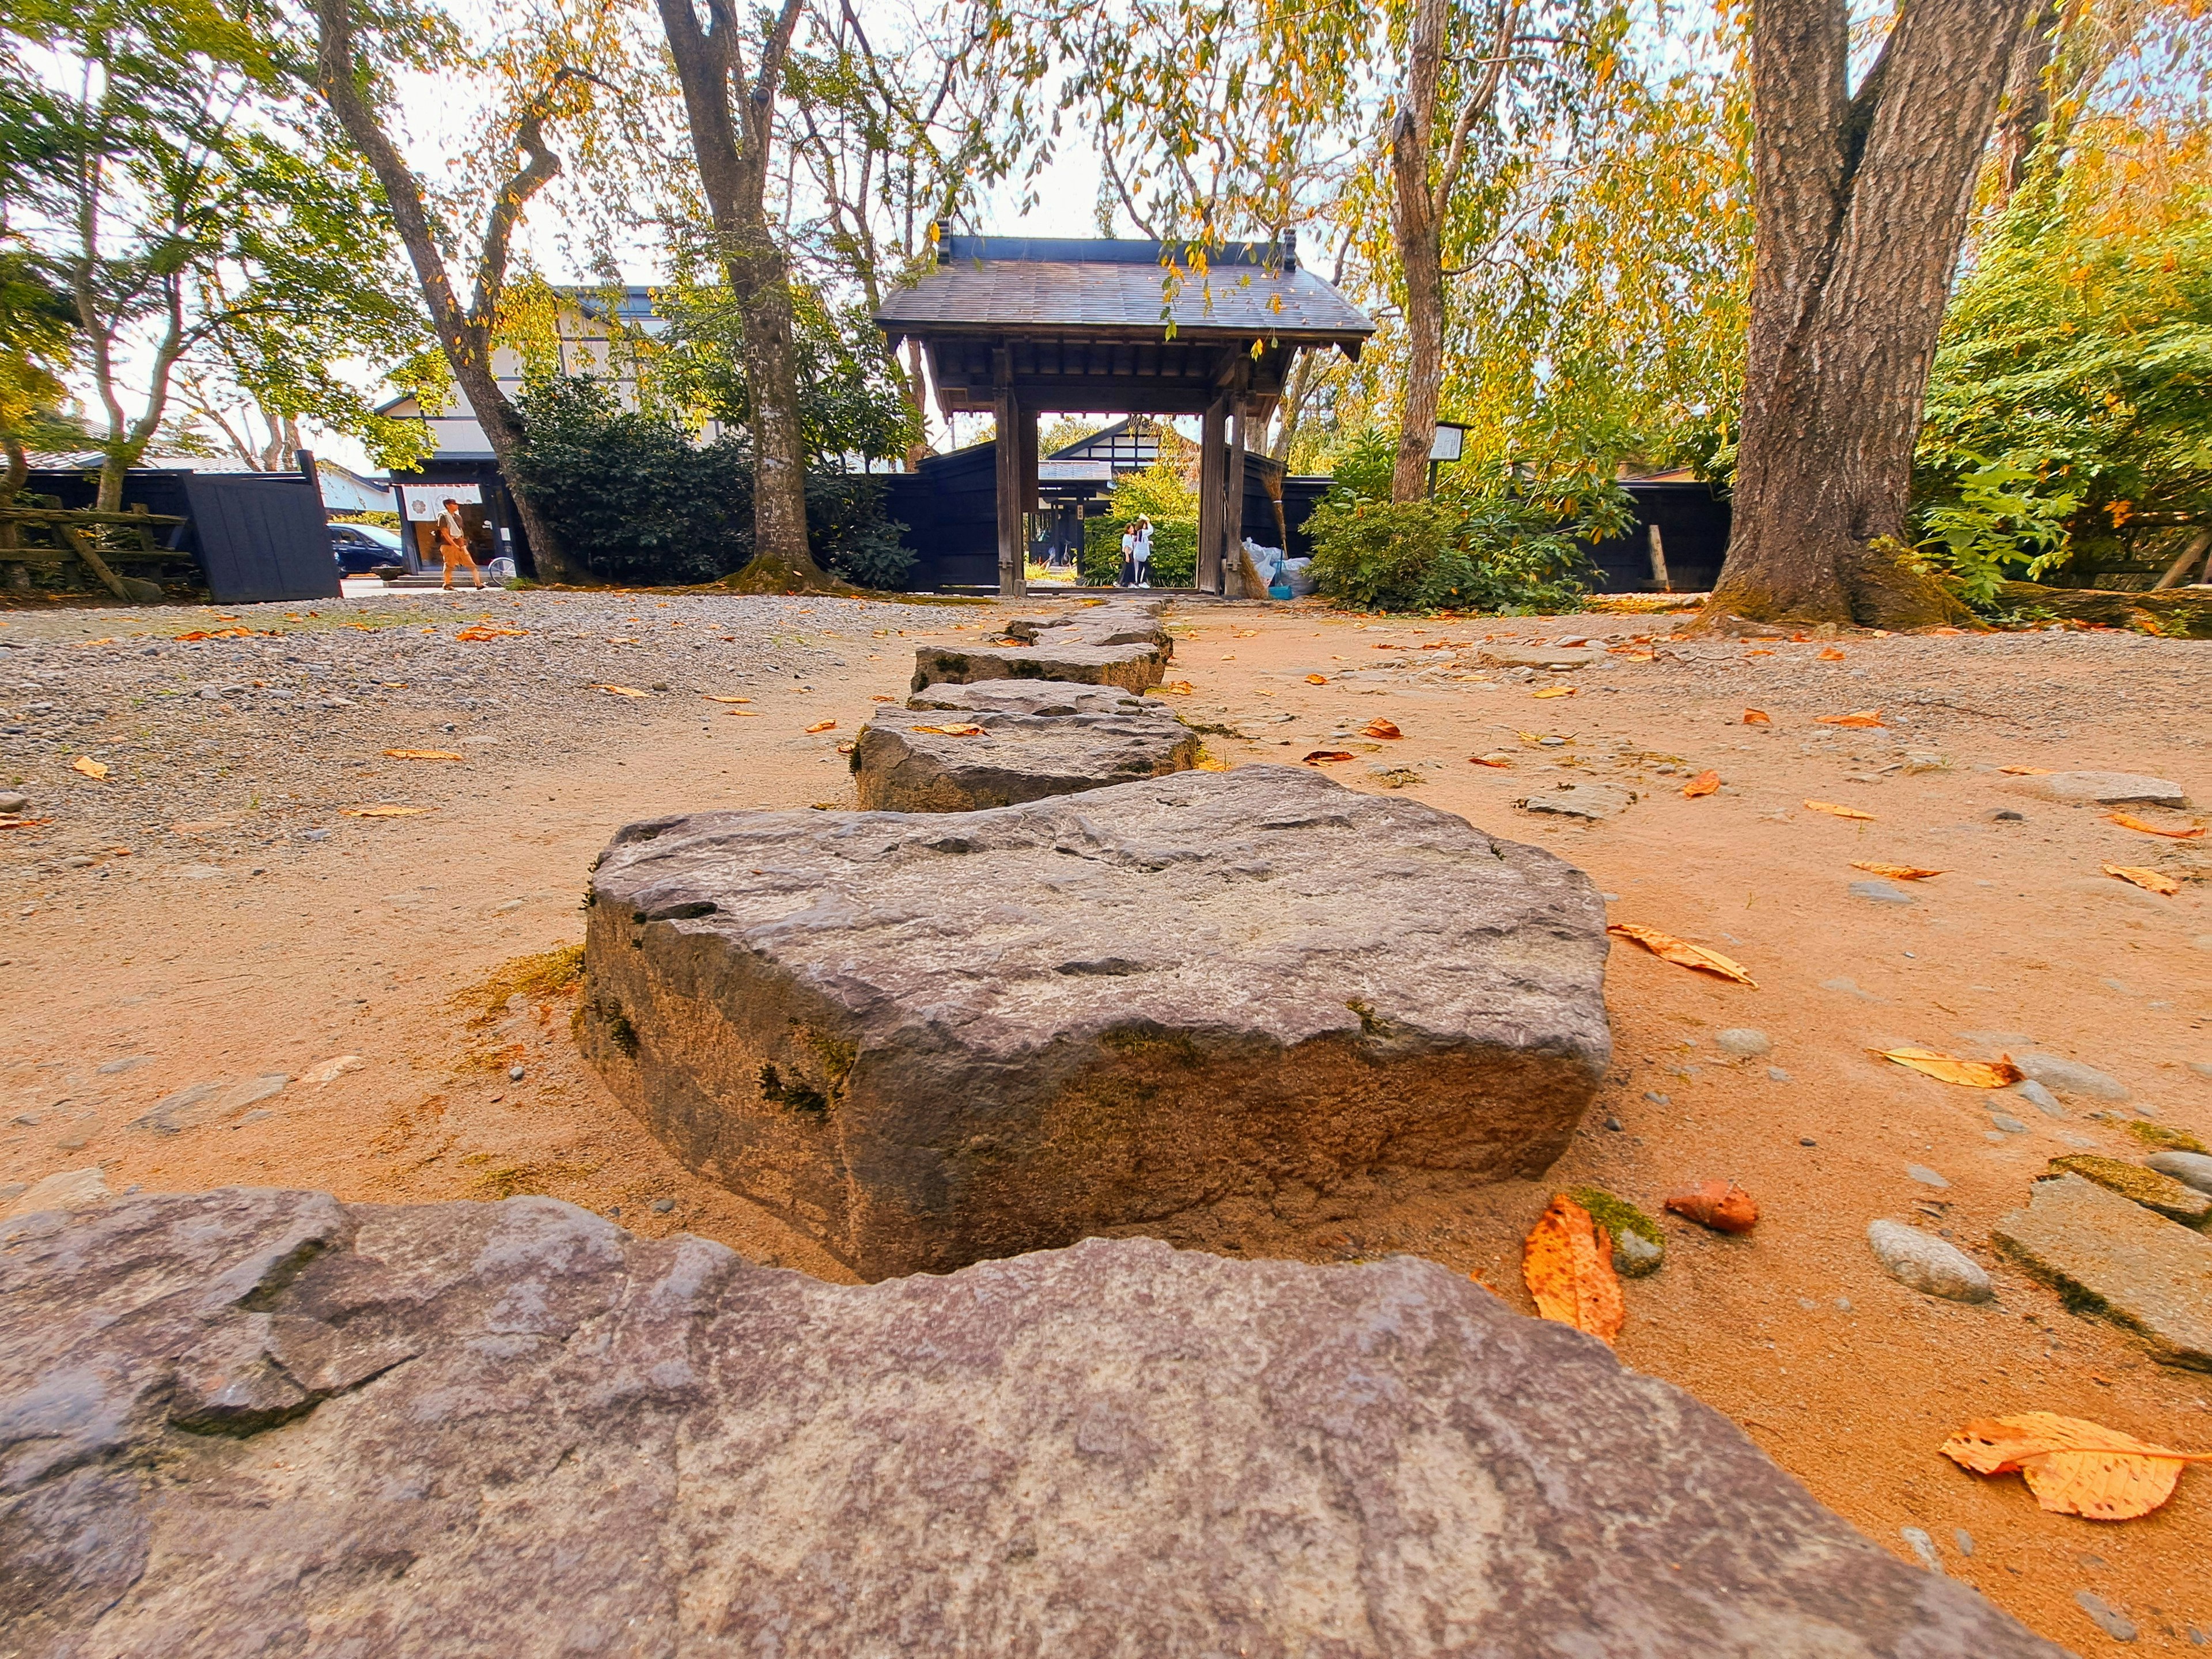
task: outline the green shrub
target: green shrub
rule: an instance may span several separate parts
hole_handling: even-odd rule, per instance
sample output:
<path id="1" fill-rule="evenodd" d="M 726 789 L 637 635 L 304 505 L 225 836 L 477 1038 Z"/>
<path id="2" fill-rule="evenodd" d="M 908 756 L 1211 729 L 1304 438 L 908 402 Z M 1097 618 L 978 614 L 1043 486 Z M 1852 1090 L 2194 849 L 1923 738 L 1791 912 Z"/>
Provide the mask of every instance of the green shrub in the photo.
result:
<path id="1" fill-rule="evenodd" d="M 741 569 L 753 556 L 753 457 L 748 444 L 730 435 L 701 446 L 673 420 L 619 408 L 607 383 L 587 376 L 557 376 L 526 387 L 520 402 L 527 432 L 518 482 L 557 528 L 569 550 L 602 580 L 649 585 L 682 585 L 711 580 Z M 915 557 L 899 539 L 904 526 L 885 515 L 881 478 L 829 469 L 809 469 L 806 478 L 809 549 L 823 568 L 859 586 L 892 589 L 902 584 Z"/>
<path id="2" fill-rule="evenodd" d="M 1353 609 L 1380 611 L 1473 610 L 1526 612 L 1570 610 L 1579 605 L 1583 589 L 1570 575 L 1581 556 L 1572 530 L 1534 504 L 1508 496 L 1476 495 L 1399 504 L 1334 492 L 1311 514 L 1305 527 L 1315 550 L 1311 571 L 1319 592 Z"/>

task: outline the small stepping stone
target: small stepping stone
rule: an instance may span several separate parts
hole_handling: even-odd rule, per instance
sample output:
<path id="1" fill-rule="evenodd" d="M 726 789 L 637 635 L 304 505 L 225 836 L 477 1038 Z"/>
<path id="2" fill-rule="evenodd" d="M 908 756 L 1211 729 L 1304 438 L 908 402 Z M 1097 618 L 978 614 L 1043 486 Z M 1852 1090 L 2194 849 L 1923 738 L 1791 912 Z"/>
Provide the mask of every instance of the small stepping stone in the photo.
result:
<path id="1" fill-rule="evenodd" d="M 2119 1103 L 2130 1100 L 2131 1091 L 2114 1077 L 2090 1066 L 2055 1055 L 2034 1052 L 2014 1053 L 2013 1061 L 2033 1080 L 2052 1091 Z"/>
<path id="2" fill-rule="evenodd" d="M 2037 1276 L 2053 1285 L 2077 1311 L 2099 1313 L 2136 1332 L 2160 1361 L 2200 1370 L 2212 1370 L 2212 1241 L 2075 1174 L 2035 1182 L 2027 1209 L 2004 1215 L 1993 1231 L 1993 1242 Z"/>
<path id="3" fill-rule="evenodd" d="M 2052 1159 L 2048 1166 L 2053 1173 L 2068 1172 L 2079 1175 L 2185 1225 L 2203 1229 L 2212 1218 L 2212 1194 L 2201 1192 L 2163 1173 L 2114 1158 L 2091 1153 L 2078 1153 Z"/>
<path id="4" fill-rule="evenodd" d="M 905 812 L 955 812 L 1009 805 L 1188 769 L 1200 756 L 1200 738 L 1164 709 L 1130 697 L 1128 712 L 1030 714 L 994 709 L 880 708 L 858 732 L 851 758 L 861 810 Z"/>
<path id="5" fill-rule="evenodd" d="M 912 690 L 918 693 L 934 684 L 1000 679 L 1056 680 L 1118 686 L 1136 692 L 1163 683 L 1173 642 L 1157 617 L 1159 603 L 1092 606 L 1062 617 L 1018 618 L 1008 625 L 1011 644 L 943 645 L 918 647 Z"/>
<path id="6" fill-rule="evenodd" d="M 1222 1240 L 1239 1213 L 1302 1212 L 1326 1193 L 1333 1218 L 1390 1203 L 1397 1171 L 1425 1184 L 1535 1177 L 1564 1152 L 1609 1063 L 1604 906 L 1583 871 L 1405 797 L 1356 793 L 1306 769 L 1255 765 L 1224 774 L 1196 771 L 981 812 L 934 816 L 718 811 L 629 825 L 600 858 L 588 904 L 583 1046 L 614 1091 L 690 1168 L 768 1206 L 870 1280 L 1057 1246 L 1117 1227 Z"/>
<path id="7" fill-rule="evenodd" d="M 2180 1151 L 2163 1151 L 2150 1156 L 2146 1161 L 2149 1168 L 2199 1192 L 2212 1194 L 2212 1156 Z"/>
<path id="8" fill-rule="evenodd" d="M 1639 797 L 1632 791 L 1610 785 L 1587 783 L 1565 783 L 1547 793 L 1532 794 L 1516 802 L 1521 809 L 1537 814 L 1566 817 L 1592 822 L 1610 818 L 1626 811 Z"/>
<path id="9" fill-rule="evenodd" d="M 2062 771 L 2013 779 L 2008 786 L 2013 792 L 2059 802 L 2076 802 L 2105 805 L 2147 804 L 2176 808 L 2187 805 L 2187 797 L 2180 784 L 2147 775 L 2094 771 Z"/>
<path id="10" fill-rule="evenodd" d="M 1496 643 L 1485 645 L 1475 653 L 1477 665 L 1486 667 L 1523 667 L 1565 672 L 1585 668 L 1601 659 L 1602 653 L 1593 649 Z"/>

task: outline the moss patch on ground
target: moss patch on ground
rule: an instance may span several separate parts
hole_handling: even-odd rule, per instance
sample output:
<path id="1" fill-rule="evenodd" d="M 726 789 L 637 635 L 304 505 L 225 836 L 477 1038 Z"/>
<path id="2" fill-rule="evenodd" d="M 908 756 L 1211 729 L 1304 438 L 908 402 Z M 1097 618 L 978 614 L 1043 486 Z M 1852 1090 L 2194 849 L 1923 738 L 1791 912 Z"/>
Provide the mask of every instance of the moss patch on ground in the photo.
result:
<path id="1" fill-rule="evenodd" d="M 2153 1122 L 2134 1121 L 2126 1125 L 2129 1133 L 2139 1140 L 2159 1150 L 2202 1154 L 2212 1153 L 2212 1149 L 2197 1137 L 2185 1132 Z"/>
<path id="2" fill-rule="evenodd" d="M 509 998 L 516 994 L 536 999 L 550 998 L 575 987 L 582 979 L 585 947 L 578 944 L 511 959 L 501 964 L 486 980 L 460 994 L 456 1002 L 474 1011 L 472 1024 L 481 1025 L 505 1013 Z"/>
<path id="3" fill-rule="evenodd" d="M 2072 1172 L 2148 1208 L 2191 1227 L 2203 1227 L 2212 1216 L 2212 1195 L 2199 1193 L 2161 1174 L 2115 1158 L 2085 1153 L 2052 1158 L 2048 1167 L 2052 1173 Z"/>
<path id="4" fill-rule="evenodd" d="M 1616 1244 L 1614 1267 L 1626 1277 L 1641 1277 L 1657 1271 L 1663 1263 L 1666 1239 L 1656 1220 L 1634 1205 L 1603 1189 L 1592 1187 L 1577 1187 L 1568 1189 L 1568 1196 L 1590 1213 L 1595 1221 L 1619 1240 L 1625 1233 L 1653 1248 L 1656 1255 L 1637 1254 L 1625 1258 Z"/>

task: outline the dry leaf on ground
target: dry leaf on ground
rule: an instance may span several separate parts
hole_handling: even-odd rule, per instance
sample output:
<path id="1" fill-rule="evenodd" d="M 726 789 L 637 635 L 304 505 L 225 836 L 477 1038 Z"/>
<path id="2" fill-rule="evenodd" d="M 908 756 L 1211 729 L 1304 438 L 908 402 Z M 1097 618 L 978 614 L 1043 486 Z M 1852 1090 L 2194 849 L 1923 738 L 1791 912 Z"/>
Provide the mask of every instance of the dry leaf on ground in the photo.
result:
<path id="1" fill-rule="evenodd" d="M 1830 647 L 1822 650 L 1816 654 L 1816 660 L 1831 661 L 1839 661 L 1846 659 L 1846 653 L 1839 649 Z"/>
<path id="2" fill-rule="evenodd" d="M 1940 870 L 1873 861 L 1851 861 L 1850 867 L 1878 875 L 1899 879 L 1913 880 L 1928 879 L 1946 872 Z"/>
<path id="3" fill-rule="evenodd" d="M 2051 775 L 2051 769 L 2027 766 L 2007 766 L 1999 769 L 2001 774 L 2013 775 Z"/>
<path id="4" fill-rule="evenodd" d="M 633 698 L 646 698 L 649 694 L 644 690 L 616 684 L 597 684 L 590 688 L 611 694 Z"/>
<path id="5" fill-rule="evenodd" d="M 2178 880 L 2157 870 L 2147 867 L 2106 864 L 2102 866 L 2105 873 L 2149 891 L 2165 896 L 2177 896 L 2181 890 Z"/>
<path id="6" fill-rule="evenodd" d="M 1378 717 L 1370 721 L 1363 729 L 1363 735 L 1371 738 L 1384 739 L 1396 739 L 1403 737 L 1400 728 L 1390 720 Z"/>
<path id="7" fill-rule="evenodd" d="M 1757 988 L 1757 983 L 1741 965 L 1727 957 L 1655 929 L 1630 924 L 1618 923 L 1608 925 L 1607 933 L 1633 940 L 1664 960 Z"/>
<path id="8" fill-rule="evenodd" d="M 71 769 L 90 779 L 96 781 L 106 779 L 110 769 L 104 763 L 88 756 L 79 757 L 71 763 Z"/>
<path id="9" fill-rule="evenodd" d="M 382 752 L 388 757 L 403 759 L 461 762 L 465 758 L 459 752 L 439 750 L 387 749 Z"/>
<path id="10" fill-rule="evenodd" d="M 1611 1263 L 1611 1239 L 1585 1209 L 1565 1194 L 1557 1194 L 1524 1241 L 1523 1279 L 1541 1317 L 1567 1325 L 1611 1344 L 1621 1328 L 1626 1313 L 1620 1284 Z"/>
<path id="11" fill-rule="evenodd" d="M 473 626 L 459 631 L 454 637 L 460 641 L 483 641 L 507 636 L 521 636 L 526 635 L 527 630 L 518 629 Z"/>
<path id="12" fill-rule="evenodd" d="M 33 828 L 49 824 L 53 821 L 49 817 L 36 817 L 6 816 L 0 817 L 0 830 Z"/>
<path id="13" fill-rule="evenodd" d="M 1231 769 L 1229 763 L 1218 757 L 1202 751 L 1194 763 L 1194 769 L 1212 772 L 1224 772 Z"/>
<path id="14" fill-rule="evenodd" d="M 1810 799 L 1805 799 L 1802 804 L 1805 808 L 1826 813 L 1845 819 L 1874 821 L 1875 815 L 1838 804 Z"/>
<path id="15" fill-rule="evenodd" d="M 1662 1207 L 1712 1230 L 1735 1234 L 1747 1233 L 1754 1227 L 1759 1218 L 1757 1204 L 1748 1193 L 1731 1182 L 1715 1180 L 1666 1196 Z"/>
<path id="16" fill-rule="evenodd" d="M 744 704 L 749 703 L 753 700 L 749 697 L 709 694 L 703 694 L 706 700 L 725 704 Z M 890 696 L 884 696 L 876 699 L 879 701 L 894 701 Z"/>
<path id="17" fill-rule="evenodd" d="M 2207 831 L 2203 825 L 2179 830 L 2168 829 L 2150 823 L 2127 812 L 2116 811 L 2106 815 L 2110 822 L 2132 830 L 2175 840 L 2191 840 L 2205 837 Z"/>
<path id="18" fill-rule="evenodd" d="M 1720 775 L 1715 770 L 1708 769 L 1698 774 L 1684 785 L 1680 792 L 1683 796 L 1694 799 L 1710 795 L 1717 792 L 1721 783 Z"/>
<path id="19" fill-rule="evenodd" d="M 752 718 L 761 717 L 759 711 L 743 708 L 729 708 L 725 711 L 727 714 L 738 717 Z"/>
<path id="20" fill-rule="evenodd" d="M 1161 693 L 1184 696 L 1194 695 L 1194 687 L 1187 681 L 1179 680 L 1161 684 L 1153 689 Z"/>
<path id="21" fill-rule="evenodd" d="M 1923 1049 L 1908 1048 L 1887 1050 L 1873 1049 L 1869 1052 L 1940 1080 L 1964 1086 L 1987 1089 L 2002 1088 L 2021 1081 L 2026 1074 L 2005 1055 L 1992 1062 L 1966 1060 Z"/>
<path id="22" fill-rule="evenodd" d="M 2043 1510 L 2099 1520 L 2135 1519 L 2157 1510 L 2171 1496 L 2186 1463 L 2212 1462 L 2212 1453 L 2185 1453 L 2151 1444 L 2087 1420 L 2040 1411 L 1968 1423 L 1944 1443 L 1940 1450 L 1964 1468 L 1985 1475 L 2020 1472 Z"/>
<path id="23" fill-rule="evenodd" d="M 1742 716 L 1742 724 L 1748 725 L 1771 726 L 1771 720 L 1768 714 L 1759 709 L 1746 708 Z"/>
<path id="24" fill-rule="evenodd" d="M 1310 752 L 1302 758 L 1302 763 L 1312 765 L 1350 761 L 1355 758 L 1352 752 L 1333 750 L 1318 750 Z"/>
<path id="25" fill-rule="evenodd" d="M 1542 700 L 1577 695 L 1577 687 L 1562 685 L 1546 688 L 1532 694 L 1536 700 Z"/>
<path id="26" fill-rule="evenodd" d="M 985 728 L 979 725 L 971 723 L 950 725 L 918 725 L 909 727 L 910 731 L 960 737 L 985 735 Z"/>
<path id="27" fill-rule="evenodd" d="M 341 816 L 360 818 L 377 818 L 402 817 L 425 815 L 430 809 L 419 806 L 393 805 L 374 805 L 362 808 L 342 809 Z"/>
<path id="28" fill-rule="evenodd" d="M 1471 756 L 1468 757 L 1469 763 L 1496 769 L 1510 769 L 1512 763 L 1510 757 L 1501 755 L 1486 755 L 1482 756 Z"/>
<path id="29" fill-rule="evenodd" d="M 1859 728 L 1881 727 L 1883 724 L 1879 709 L 1869 709 L 1838 715 L 1818 717 L 1815 723 L 1839 727 Z"/>
<path id="30" fill-rule="evenodd" d="M 834 719 L 815 722 L 804 729 L 807 734 L 813 734 L 835 729 L 837 723 Z"/>
<path id="31" fill-rule="evenodd" d="M 1323 684 L 1328 683 L 1328 677 L 1316 673 L 1310 673 L 1306 678 L 1307 683 L 1314 684 Z"/>

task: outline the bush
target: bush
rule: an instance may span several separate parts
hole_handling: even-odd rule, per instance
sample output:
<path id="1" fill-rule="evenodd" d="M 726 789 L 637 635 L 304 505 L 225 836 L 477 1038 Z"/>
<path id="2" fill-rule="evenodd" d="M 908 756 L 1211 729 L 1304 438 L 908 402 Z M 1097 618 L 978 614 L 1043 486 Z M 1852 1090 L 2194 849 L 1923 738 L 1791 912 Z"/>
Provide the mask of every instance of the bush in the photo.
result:
<path id="1" fill-rule="evenodd" d="M 742 569 L 753 554 L 753 457 L 748 443 L 729 436 L 700 446 L 675 422 L 619 408 L 605 382 L 586 376 L 558 376 L 526 387 L 520 403 L 527 432 L 518 483 L 556 527 L 572 553 L 603 580 L 647 585 L 683 585 L 712 580 Z M 883 481 L 868 475 L 816 468 L 806 477 L 809 548 L 822 567 L 859 586 L 890 589 L 903 583 L 915 556 L 898 539 L 905 526 L 884 514 Z"/>
<path id="2" fill-rule="evenodd" d="M 1353 609 L 1381 611 L 1476 610 L 1530 612 L 1576 609 L 1584 591 L 1570 575 L 1581 556 L 1571 526 L 1563 525 L 1538 505 L 1509 496 L 1468 495 L 1401 504 L 1358 496 L 1346 500 L 1334 492 L 1312 512 L 1305 528 L 1315 549 L 1311 573 L 1320 592 Z"/>

